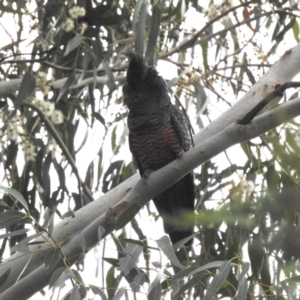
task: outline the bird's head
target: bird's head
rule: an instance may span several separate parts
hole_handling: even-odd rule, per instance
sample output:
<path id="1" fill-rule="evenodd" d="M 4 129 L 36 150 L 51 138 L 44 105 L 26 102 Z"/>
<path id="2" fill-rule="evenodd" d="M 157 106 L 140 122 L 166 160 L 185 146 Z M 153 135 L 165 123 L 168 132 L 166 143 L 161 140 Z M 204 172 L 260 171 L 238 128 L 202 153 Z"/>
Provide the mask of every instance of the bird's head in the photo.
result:
<path id="1" fill-rule="evenodd" d="M 134 53 L 125 54 L 129 57 L 129 63 L 127 71 L 126 81 L 123 87 L 124 100 L 124 104 L 131 110 L 132 105 L 146 105 L 147 107 L 147 102 L 151 102 L 151 103 L 159 101 L 166 101 L 166 98 L 169 98 L 167 94 L 167 87 L 165 82 L 162 77 L 158 75 L 158 73 L 155 68 L 146 66 L 144 59 L 140 56 Z"/>

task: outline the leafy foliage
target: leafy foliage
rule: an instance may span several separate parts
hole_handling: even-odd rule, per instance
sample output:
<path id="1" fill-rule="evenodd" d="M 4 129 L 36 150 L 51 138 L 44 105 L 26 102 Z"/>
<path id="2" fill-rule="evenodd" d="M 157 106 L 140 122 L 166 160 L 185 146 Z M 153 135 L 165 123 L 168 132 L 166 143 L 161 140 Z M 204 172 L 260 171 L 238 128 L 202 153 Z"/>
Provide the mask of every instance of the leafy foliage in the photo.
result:
<path id="1" fill-rule="evenodd" d="M 195 222 L 195 243 L 184 265 L 178 261 L 173 248 L 166 237 L 157 238 L 153 230 L 148 231 L 143 216 L 155 223 L 160 222 L 152 205 L 141 211 L 142 217 L 133 219 L 130 224 L 102 242 L 98 253 L 102 255 L 101 284 L 89 284 L 85 272 L 80 273 L 66 263 L 61 242 L 53 239 L 52 232 L 57 218 L 74 217 L 75 213 L 134 174 L 135 170 L 127 151 L 126 111 L 122 103 L 122 91 L 127 63 L 123 53 L 134 50 L 145 57 L 150 65 L 158 65 L 162 73 L 169 68 L 167 83 L 174 101 L 189 118 L 196 132 L 235 102 L 227 99 L 239 98 L 249 89 L 278 57 L 282 52 L 283 43 L 293 38 L 299 43 L 298 10 L 287 1 L 195 1 L 189 0 L 167 1 L 134 0 L 118 1 L 77 0 L 75 4 L 62 0 L 8 1 L 0 3 L 1 19 L 18 20 L 14 34 L 6 27 L 2 33 L 9 41 L 0 47 L 0 174 L 2 198 L 0 208 L 1 247 L 0 254 L 3 259 L 8 257 L 8 251 L 29 254 L 31 245 L 42 243 L 41 238 L 47 236 L 51 247 L 43 252 L 46 271 L 52 274 L 49 283 L 54 293 L 66 280 L 73 283 L 66 298 L 81 299 L 99 295 L 101 299 L 125 299 L 130 293 L 149 299 L 171 298 L 176 299 L 242 299 L 258 297 L 262 299 L 296 299 L 299 295 L 299 272 L 300 154 L 299 124 L 295 121 L 275 129 L 252 141 L 246 142 L 235 148 L 235 153 L 217 157 L 195 170 L 195 182 L 197 215 L 187 217 L 187 222 Z M 85 264 L 86 242 L 82 235 L 78 239 L 82 260 L 76 263 L 78 268 Z M 0 273 L 0 291 L 11 275 L 9 268 Z M 120 220 L 119 227 L 123 227 L 132 213 Z M 99 227 L 98 240 L 103 238 L 104 229 Z M 141 207 L 134 206 L 132 210 L 137 211 Z M 20 275 L 26 271 L 27 263 Z"/>

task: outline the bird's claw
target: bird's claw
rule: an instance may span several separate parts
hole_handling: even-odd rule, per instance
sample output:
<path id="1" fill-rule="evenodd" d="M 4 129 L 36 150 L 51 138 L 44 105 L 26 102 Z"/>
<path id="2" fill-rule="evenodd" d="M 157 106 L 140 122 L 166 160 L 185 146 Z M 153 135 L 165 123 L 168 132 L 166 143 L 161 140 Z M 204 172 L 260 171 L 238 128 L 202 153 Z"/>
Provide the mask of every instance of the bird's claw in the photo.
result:
<path id="1" fill-rule="evenodd" d="M 144 183 L 148 183 L 146 182 L 149 177 L 149 175 L 154 171 L 150 169 L 147 170 L 145 170 L 143 174 L 142 179 Z"/>

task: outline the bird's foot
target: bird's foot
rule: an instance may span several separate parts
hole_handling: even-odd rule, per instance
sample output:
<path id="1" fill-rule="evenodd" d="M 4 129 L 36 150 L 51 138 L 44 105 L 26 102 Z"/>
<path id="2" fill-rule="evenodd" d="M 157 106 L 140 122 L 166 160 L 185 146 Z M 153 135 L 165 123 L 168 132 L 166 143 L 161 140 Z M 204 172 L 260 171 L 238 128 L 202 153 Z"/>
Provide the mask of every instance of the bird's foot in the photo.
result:
<path id="1" fill-rule="evenodd" d="M 149 175 L 154 171 L 150 169 L 149 169 L 145 171 L 144 172 L 142 178 L 143 182 L 146 183 L 148 182 L 146 182 L 149 177 Z"/>
<path id="2" fill-rule="evenodd" d="M 185 152 L 182 148 L 179 153 L 178 151 L 177 155 L 176 153 L 177 158 L 181 158 Z"/>

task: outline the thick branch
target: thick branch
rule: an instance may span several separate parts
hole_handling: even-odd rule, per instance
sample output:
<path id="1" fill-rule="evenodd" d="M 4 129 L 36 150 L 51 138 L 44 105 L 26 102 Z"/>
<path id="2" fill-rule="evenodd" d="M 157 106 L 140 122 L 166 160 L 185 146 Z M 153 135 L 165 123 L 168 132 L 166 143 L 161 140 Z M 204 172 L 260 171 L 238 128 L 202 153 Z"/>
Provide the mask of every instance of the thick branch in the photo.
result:
<path id="1" fill-rule="evenodd" d="M 195 144 L 200 145 L 190 151 L 180 159 L 176 160 L 171 164 L 151 175 L 146 186 L 140 180 L 132 192 L 130 197 L 125 197 L 123 200 L 128 208 L 130 199 L 129 198 L 134 196 L 137 190 L 144 192 L 142 200 L 141 195 L 137 198 L 142 205 L 152 197 L 154 192 L 158 194 L 162 187 L 158 185 L 152 192 L 150 188 L 156 181 L 166 189 L 168 184 L 172 184 L 173 176 L 177 176 L 177 180 L 192 169 L 193 165 L 189 163 L 187 159 L 196 160 L 198 152 L 202 155 L 196 163 L 199 164 L 206 160 L 223 151 L 228 147 L 243 140 L 252 138 L 251 133 L 255 132 L 256 136 L 285 121 L 279 122 L 273 118 L 281 118 L 284 114 L 288 120 L 299 114 L 299 100 L 294 100 L 281 106 L 268 113 L 258 117 L 249 125 L 245 126 L 237 125 L 235 121 L 242 118 L 247 112 L 273 90 L 276 84 L 281 84 L 292 79 L 300 70 L 300 44 L 286 53 L 251 89 L 244 97 L 220 117 L 195 136 Z M 131 190 L 140 176 L 135 175 L 102 197 L 79 210 L 76 214 L 75 218 L 68 220 L 64 220 L 55 226 L 52 236 L 58 241 L 65 241 L 64 253 L 68 253 L 68 247 L 73 244 L 72 238 L 76 237 L 83 229 L 85 235 L 93 234 L 95 228 L 102 224 L 106 225 L 106 235 L 114 225 L 115 219 L 110 219 L 111 223 L 107 222 L 105 213 Z M 38 267 L 42 270 L 44 262 L 41 258 L 49 246 L 46 242 L 44 245 L 34 246 L 30 248 L 32 250 L 31 254 L 25 254 L 17 253 L 8 260 L 0 265 L 0 276 L 11 266 L 11 271 L 10 275 L 6 282 L 0 287 L 0 292 L 7 290 L 0 299 L 15 299 L 13 290 L 18 291 L 20 283 L 33 281 L 33 278 L 38 282 L 42 282 L 46 272 L 39 274 Z M 14 286 L 16 280 L 28 261 L 29 257 L 32 257 L 24 272 L 24 278 Z M 90 245 L 87 241 L 87 249 L 93 244 L 92 240 Z M 31 272 L 38 275 L 32 278 Z M 1 298 L 4 294 L 8 298 Z M 94 237 L 90 238 L 94 239 L 97 235 L 97 231 Z M 281 110 L 286 113 L 281 115 Z M 164 172 L 169 169 L 169 174 Z M 90 220 L 95 220 L 91 225 Z M 272 127 L 266 124 L 272 124 Z M 33 289 L 32 293 L 36 293 Z M 242 140 L 241 135 L 244 135 Z"/>
<path id="2" fill-rule="evenodd" d="M 240 125 L 234 122 L 226 128 L 214 136 L 208 139 L 200 145 L 184 154 L 181 159 L 177 159 L 168 165 L 152 173 L 146 183 L 141 178 L 129 193 L 122 201 L 109 211 L 104 213 L 87 226 L 81 233 L 86 242 L 86 248 L 90 249 L 98 243 L 98 230 L 99 226 L 104 227 L 105 231 L 103 238 L 114 230 L 119 217 L 128 209 L 130 217 L 127 222 L 139 211 L 132 211 L 132 204 L 137 203 L 140 208 L 154 197 L 176 182 L 196 167 L 220 153 L 235 144 L 243 142 L 258 136 L 275 127 L 287 122 L 300 114 L 300 97 L 290 102 L 283 104 L 275 109 L 255 118 L 251 124 L 247 125 Z M 44 265 L 41 266 L 1 294 L 1 300 L 20 299 L 26 299 L 42 288 L 47 285 L 52 273 L 47 273 Z M 68 259 L 70 264 L 74 263 L 79 256 L 83 253 L 78 240 L 78 236 L 74 236 L 67 244 L 62 247 L 62 251 Z M 58 263 L 58 267 L 63 266 L 63 260 Z M 25 288 L 31 286 L 30 290 Z M 26 296 L 23 291 L 26 291 Z"/>

